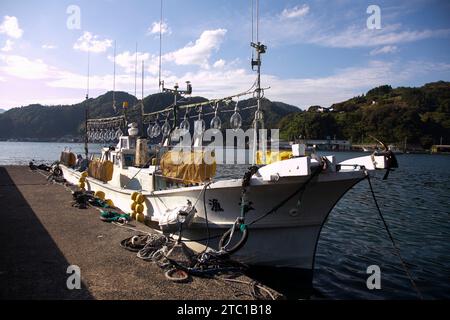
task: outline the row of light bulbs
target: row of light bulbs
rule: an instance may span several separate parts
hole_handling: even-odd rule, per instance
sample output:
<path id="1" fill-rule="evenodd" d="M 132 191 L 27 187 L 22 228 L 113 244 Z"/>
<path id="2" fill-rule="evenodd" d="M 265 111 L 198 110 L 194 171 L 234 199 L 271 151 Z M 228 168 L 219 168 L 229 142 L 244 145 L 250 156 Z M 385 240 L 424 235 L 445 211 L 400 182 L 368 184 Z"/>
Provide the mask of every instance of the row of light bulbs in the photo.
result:
<path id="1" fill-rule="evenodd" d="M 156 138 L 162 134 L 164 136 L 168 136 L 170 133 L 171 127 L 167 118 L 161 128 L 160 124 L 159 126 L 158 120 L 152 125 L 149 126 L 147 130 L 147 135 L 151 138 Z M 242 126 L 242 117 L 238 112 L 236 107 L 234 113 L 230 119 L 230 127 L 234 130 L 239 130 Z M 198 118 L 195 122 L 195 133 L 201 134 L 205 131 L 206 127 L 205 121 L 202 118 L 201 113 L 198 113 Z M 220 130 L 222 126 L 222 122 L 220 118 L 217 113 L 217 108 L 216 108 L 214 116 L 210 122 L 210 128 L 213 129 Z M 187 112 L 186 111 L 184 118 L 180 124 L 179 129 L 186 131 L 190 131 L 190 123 L 187 116 Z"/>
<path id="2" fill-rule="evenodd" d="M 97 129 L 89 130 L 87 134 L 90 142 L 112 142 L 118 140 L 123 134 L 122 130 L 119 128 L 115 130 L 111 128 L 109 129 Z"/>

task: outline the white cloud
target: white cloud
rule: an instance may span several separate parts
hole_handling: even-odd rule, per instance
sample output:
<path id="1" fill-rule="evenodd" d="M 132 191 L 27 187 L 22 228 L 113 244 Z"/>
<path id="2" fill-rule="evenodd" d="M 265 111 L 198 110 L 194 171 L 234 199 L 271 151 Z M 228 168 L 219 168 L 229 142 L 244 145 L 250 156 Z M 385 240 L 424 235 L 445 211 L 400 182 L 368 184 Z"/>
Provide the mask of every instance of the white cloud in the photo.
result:
<path id="1" fill-rule="evenodd" d="M 78 74 L 67 72 L 63 72 L 59 77 L 50 80 L 45 83 L 50 87 L 60 88 L 79 89 L 86 89 L 86 85 L 87 79 L 85 75 Z M 105 91 L 112 90 L 113 86 L 113 74 L 107 75 L 93 75 L 89 77 L 90 90 L 96 90 L 96 89 Z M 132 77 L 129 75 L 116 75 L 115 81 L 117 90 L 126 90 L 134 93 L 134 76 Z"/>
<path id="2" fill-rule="evenodd" d="M 16 98 L 4 100 L 1 102 L 8 107 L 7 109 L 15 107 L 25 106 L 38 103 L 42 105 L 48 106 L 61 105 L 70 105 L 80 103 L 80 96 L 76 97 L 57 97 L 57 96 L 49 98 L 50 97 L 40 98 L 42 97 L 37 98 L 33 95 L 29 95 L 31 96 L 24 97 L 20 99 L 14 99 Z"/>
<path id="3" fill-rule="evenodd" d="M 23 31 L 19 26 L 18 19 L 14 16 L 4 16 L 3 22 L 0 25 L 0 34 L 6 34 L 8 37 L 17 39 L 22 37 L 23 33 Z"/>
<path id="4" fill-rule="evenodd" d="M 395 25 L 388 25 L 379 30 L 370 30 L 364 27 L 358 26 L 351 26 L 339 33 L 332 33 L 328 32 L 311 36 L 309 42 L 329 47 L 342 48 L 367 47 L 384 46 L 417 41 L 430 38 L 445 37 L 450 36 L 450 29 L 426 30 L 418 31 L 400 30 L 401 25 L 397 24 Z"/>
<path id="5" fill-rule="evenodd" d="M 58 48 L 56 47 L 58 46 L 51 44 L 43 44 L 41 47 L 44 49 L 49 50 Z"/>
<path id="6" fill-rule="evenodd" d="M 147 33 L 150 34 L 159 34 L 161 29 L 161 33 L 164 34 L 171 34 L 171 31 L 167 23 L 165 22 L 160 23 L 159 21 L 157 22 L 153 22 L 151 26 L 148 29 Z"/>
<path id="7" fill-rule="evenodd" d="M 396 46 L 388 45 L 383 47 L 374 49 L 370 52 L 370 55 L 374 56 L 376 55 L 385 54 L 394 53 L 398 52 L 398 47 Z"/>
<path id="8" fill-rule="evenodd" d="M 12 40 L 8 39 L 7 39 L 5 43 L 4 48 L 3 46 L 0 50 L 4 52 L 7 52 L 12 51 L 14 42 Z"/>
<path id="9" fill-rule="evenodd" d="M 92 52 L 97 53 L 105 52 L 108 48 L 112 46 L 112 40 L 108 39 L 100 40 L 98 35 L 93 35 L 91 32 L 85 31 L 81 37 L 76 41 L 73 47 L 74 49 L 84 51 L 88 51 Z"/>
<path id="10" fill-rule="evenodd" d="M 150 58 L 150 54 L 141 52 L 133 53 L 129 51 L 126 51 L 117 55 L 116 56 L 116 64 L 121 67 L 123 68 L 126 73 L 135 73 L 136 57 L 137 56 L 138 67 L 139 71 L 140 65 L 142 61 L 148 61 Z M 108 56 L 109 61 L 114 61 L 114 56 Z"/>
<path id="11" fill-rule="evenodd" d="M 217 60 L 213 65 L 214 68 L 223 68 L 225 66 L 226 62 L 225 60 L 221 59 Z"/>
<path id="12" fill-rule="evenodd" d="M 450 29 L 431 29 L 415 30 L 407 29 L 400 24 L 391 24 L 384 22 L 381 29 L 377 30 L 371 30 L 367 28 L 364 20 L 360 21 L 355 25 L 355 18 L 351 12 L 347 15 L 341 16 L 337 15 L 329 16 L 317 13 L 304 15 L 301 19 L 295 19 L 283 18 L 283 15 L 277 16 L 263 16 L 261 23 L 261 33 L 264 37 L 264 41 L 270 46 L 305 43 L 334 48 L 352 48 L 363 47 L 372 48 L 391 45 L 391 46 L 398 45 L 402 43 L 409 43 L 432 38 L 446 38 L 450 37 Z"/>
<path id="13" fill-rule="evenodd" d="M 46 64 L 46 63 L 39 59 L 32 60 L 22 56 L 14 55 L 0 55 L 0 61 L 4 62 L 0 67 L 0 71 L 11 76 L 23 79 L 35 79 L 33 80 L 53 78 L 57 76 L 61 73 L 57 69 Z"/>
<path id="14" fill-rule="evenodd" d="M 265 96 L 272 100 L 286 102 L 303 108 L 316 104 L 327 106 L 363 93 L 369 89 L 383 84 L 402 85 L 420 75 L 435 75 L 439 74 L 450 76 L 450 64 L 425 61 L 393 62 L 372 61 L 367 65 L 336 70 L 327 76 L 311 78 L 282 78 L 269 74 L 262 74 L 262 87 L 272 87 L 265 92 Z M 164 79 L 168 87 L 175 82 L 182 83 L 187 80 L 192 81 L 195 95 L 200 95 L 209 98 L 217 98 L 244 91 L 248 89 L 255 79 L 256 75 L 247 68 L 240 68 L 234 63 L 219 59 L 212 63 L 212 68 L 201 68 L 196 71 L 184 73 L 165 72 Z M 23 79 L 36 80 L 40 83 L 52 88 L 85 90 L 87 80 L 85 74 L 79 74 L 53 67 L 39 59 L 31 59 L 21 56 L 0 54 L 0 73 L 3 77 L 8 76 Z M 174 58 L 175 53 L 179 54 L 182 49 L 200 46 L 191 52 L 198 57 L 194 62 L 208 63 L 211 51 L 218 47 L 220 41 L 213 41 L 208 37 L 201 39 L 204 34 L 194 43 L 168 54 Z M 102 92 L 112 89 L 113 77 L 112 73 L 104 75 L 91 75 L 90 80 L 90 86 L 91 90 Z M 116 75 L 116 89 L 134 93 L 134 74 L 128 73 L 120 74 Z M 134 71 L 135 55 L 128 50 L 116 56 L 117 63 L 127 72 Z M 149 94 L 157 91 L 158 80 L 155 72 L 150 76 L 145 76 L 145 93 Z M 142 52 L 138 52 L 138 61 L 145 60 L 148 68 L 157 68 L 158 57 Z M 394 49 L 390 48 L 383 50 L 388 51 Z M 114 57 L 108 57 L 111 61 Z M 0 77 L 0 81 L 5 80 Z"/>
<path id="15" fill-rule="evenodd" d="M 296 6 L 292 8 L 287 8 L 282 11 L 281 16 L 282 18 L 286 18 L 289 19 L 301 17 L 307 15 L 310 9 L 308 5 L 306 4 L 304 4 L 300 6 Z"/>
<path id="16" fill-rule="evenodd" d="M 188 44 L 184 47 L 178 50 L 169 53 L 164 55 L 164 61 L 172 61 L 178 65 L 199 65 L 205 68 L 209 66 L 208 62 L 211 55 L 213 51 L 219 48 L 227 31 L 226 29 L 218 29 L 214 30 L 208 30 L 204 31 L 198 39 L 193 44 L 192 42 Z"/>

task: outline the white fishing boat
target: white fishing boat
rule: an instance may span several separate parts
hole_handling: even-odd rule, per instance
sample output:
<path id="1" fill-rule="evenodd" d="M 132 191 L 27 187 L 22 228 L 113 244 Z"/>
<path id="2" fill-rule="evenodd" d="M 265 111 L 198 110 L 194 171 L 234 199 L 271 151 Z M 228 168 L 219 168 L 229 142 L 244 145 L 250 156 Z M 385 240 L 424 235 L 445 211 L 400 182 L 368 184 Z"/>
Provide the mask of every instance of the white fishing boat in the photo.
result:
<path id="1" fill-rule="evenodd" d="M 334 156 L 318 159 L 299 155 L 289 159 L 261 166 L 250 178 L 246 190 L 246 200 L 252 207 L 241 221 L 241 199 L 243 178 L 239 179 L 210 180 L 194 186 L 185 186 L 163 176 L 159 165 L 152 165 L 147 168 L 140 168 L 126 164 L 126 157 L 135 153 L 135 136 L 124 136 L 114 151 L 105 148 L 102 155 L 104 159 L 111 159 L 113 163 L 113 172 L 111 181 L 105 182 L 92 177 L 86 177 L 85 190 L 101 191 L 119 208 L 125 212 L 131 212 L 134 201 L 132 197 L 137 192 L 144 196 L 143 209 L 146 223 L 159 231 L 161 222 L 165 223 L 170 213 L 183 213 L 188 210 L 194 214 L 188 226 L 184 226 L 182 235 L 185 240 L 204 239 L 187 243 L 195 249 L 202 250 L 209 232 L 209 245 L 213 250 L 226 249 L 233 252 L 233 258 L 248 264 L 276 267 L 298 268 L 308 270 L 313 270 L 315 252 L 320 232 L 330 212 L 342 196 L 356 184 L 366 178 L 367 171 L 378 170 L 389 170 L 392 160 L 392 154 L 365 156 L 336 163 Z M 219 248 L 217 235 L 223 235 L 233 228 L 239 241 L 244 241 L 241 225 L 245 225 L 247 229 L 245 244 L 235 252 L 232 248 Z M 73 184 L 79 184 L 82 173 L 61 163 L 60 166 L 66 179 Z"/>
<path id="2" fill-rule="evenodd" d="M 194 104 L 178 104 L 177 98 L 192 91 L 190 83 L 184 92 L 177 87 L 163 90 L 174 94 L 174 105 L 160 111 L 146 114 L 142 109 L 142 123 L 150 123 L 147 137 L 143 129 L 128 123 L 125 115 L 104 119 L 90 119 L 86 121 L 86 140 L 97 134 L 113 139 L 115 129 L 129 125 L 128 135 L 118 135 L 118 143 L 113 147 L 104 147 L 99 160 L 92 160 L 87 171 L 89 176 L 73 165 L 74 157 L 63 154 L 60 165 L 65 179 L 87 191 L 101 192 L 124 212 L 130 213 L 156 230 L 182 237 L 186 244 L 195 250 L 202 250 L 207 246 L 213 250 L 229 253 L 233 259 L 250 265 L 300 269 L 312 274 L 315 253 L 321 230 L 329 214 L 338 201 L 356 184 L 366 178 L 368 173 L 377 170 L 389 170 L 396 166 L 395 156 L 388 150 L 337 163 L 334 156 L 321 157 L 305 154 L 305 145 L 293 144 L 291 152 L 268 151 L 264 149 L 264 141 L 256 144 L 262 121 L 261 99 L 264 90 L 260 85 L 261 54 L 265 53 L 266 47 L 258 41 L 252 44 L 257 55 L 251 66 L 257 68 L 257 78 L 253 90 L 220 99 Z M 188 110 L 196 110 L 199 114 L 195 126 L 201 129 L 194 144 L 198 148 L 188 153 L 189 157 L 199 151 L 203 157 L 209 143 L 199 143 L 205 134 L 201 111 L 203 107 L 212 106 L 215 116 L 210 127 L 220 131 L 220 105 L 243 95 L 253 95 L 256 99 L 254 123 L 255 142 L 249 151 L 252 156 L 254 166 L 245 175 L 231 179 L 215 179 L 216 163 L 205 163 L 203 158 L 200 163 L 171 163 L 180 151 L 171 143 L 173 133 L 178 129 L 189 131 L 186 123 Z M 231 119 L 231 130 L 240 131 L 240 117 L 237 104 Z M 162 135 L 161 143 L 148 149 L 148 137 L 153 139 Z M 166 116 L 166 122 L 161 128 L 157 120 L 160 115 Z M 185 116 L 184 121 L 179 121 L 182 110 Z"/>

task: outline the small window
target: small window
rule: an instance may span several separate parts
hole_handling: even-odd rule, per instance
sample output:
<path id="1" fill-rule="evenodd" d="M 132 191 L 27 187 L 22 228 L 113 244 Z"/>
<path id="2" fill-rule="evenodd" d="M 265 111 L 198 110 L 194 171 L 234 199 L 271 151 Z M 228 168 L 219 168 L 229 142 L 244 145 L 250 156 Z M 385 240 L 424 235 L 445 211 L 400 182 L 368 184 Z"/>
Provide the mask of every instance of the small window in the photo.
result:
<path id="1" fill-rule="evenodd" d="M 123 157 L 124 161 L 124 165 L 127 166 L 133 166 L 134 164 L 134 157 L 135 159 L 134 155 L 130 154 L 124 154 Z"/>
<path id="2" fill-rule="evenodd" d="M 129 149 L 128 140 L 126 137 L 125 138 L 121 138 L 121 148 L 124 149 Z"/>

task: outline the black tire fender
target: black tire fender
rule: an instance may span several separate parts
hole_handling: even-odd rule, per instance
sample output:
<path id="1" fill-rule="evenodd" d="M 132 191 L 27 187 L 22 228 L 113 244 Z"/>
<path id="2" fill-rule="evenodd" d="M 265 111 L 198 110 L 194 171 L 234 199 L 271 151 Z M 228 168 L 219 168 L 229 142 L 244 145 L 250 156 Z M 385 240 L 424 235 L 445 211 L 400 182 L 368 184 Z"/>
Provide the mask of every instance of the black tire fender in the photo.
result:
<path id="1" fill-rule="evenodd" d="M 244 228 L 238 228 L 239 232 L 243 233 L 240 239 L 233 247 L 229 248 L 224 248 L 224 245 L 228 242 L 229 238 L 231 235 L 233 228 L 231 228 L 223 234 L 219 242 L 219 249 L 224 251 L 229 254 L 233 254 L 239 250 L 244 246 L 248 239 L 249 231 L 247 226 Z"/>

